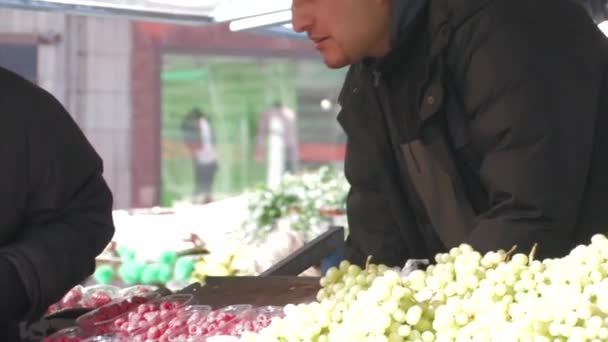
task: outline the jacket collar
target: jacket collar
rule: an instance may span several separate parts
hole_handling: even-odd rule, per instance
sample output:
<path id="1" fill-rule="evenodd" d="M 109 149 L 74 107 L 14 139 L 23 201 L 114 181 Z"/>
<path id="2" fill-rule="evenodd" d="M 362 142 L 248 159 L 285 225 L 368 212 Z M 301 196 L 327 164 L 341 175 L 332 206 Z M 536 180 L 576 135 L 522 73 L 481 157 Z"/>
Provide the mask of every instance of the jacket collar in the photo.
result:
<path id="1" fill-rule="evenodd" d="M 449 40 L 451 33 L 459 27 L 466 21 L 485 7 L 490 4 L 493 0 L 428 0 L 429 4 L 428 19 L 428 26 L 430 35 L 433 42 L 431 49 L 431 56 L 435 56 L 441 52 L 446 46 Z"/>
<path id="2" fill-rule="evenodd" d="M 391 0 L 391 31 L 390 35 L 391 47 L 393 48 L 399 45 L 405 38 L 409 26 L 422 11 L 428 0 Z"/>

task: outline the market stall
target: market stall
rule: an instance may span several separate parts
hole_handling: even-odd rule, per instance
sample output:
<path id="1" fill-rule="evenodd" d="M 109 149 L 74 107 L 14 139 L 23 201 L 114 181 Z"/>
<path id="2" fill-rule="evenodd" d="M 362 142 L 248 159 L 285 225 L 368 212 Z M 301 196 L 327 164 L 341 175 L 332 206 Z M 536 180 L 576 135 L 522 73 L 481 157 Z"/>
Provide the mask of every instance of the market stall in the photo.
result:
<path id="1" fill-rule="evenodd" d="M 298 250 L 258 277 L 205 277 L 204 283 L 196 283 L 173 292 L 161 286 L 139 285 L 123 289 L 110 285 L 98 285 L 86 287 L 78 286 L 67 293 L 61 301 L 51 307 L 47 316 L 28 330 L 24 340 L 33 341 L 52 334 L 46 341 L 64 341 L 58 338 L 77 338 L 83 340 L 90 337 L 111 335 L 112 340 L 129 340 L 145 326 L 155 332 L 156 325 L 168 320 L 168 313 L 161 312 L 166 302 L 170 302 L 182 308 L 191 308 L 198 311 L 197 306 L 204 305 L 205 313 L 236 305 L 246 305 L 249 309 L 260 307 L 275 307 L 274 311 L 278 313 L 282 312 L 282 307 L 290 303 L 308 302 L 314 299 L 319 288 L 319 277 L 297 277 L 302 271 L 319 262 L 327 255 L 341 246 L 344 241 L 344 230 L 340 227 L 333 227 Z M 156 302 L 158 314 L 154 318 L 146 316 L 150 304 Z M 134 318 L 127 314 L 134 311 L 140 314 Z M 170 318 L 175 318 L 179 310 L 175 309 Z M 183 300 L 182 304 L 175 304 L 175 300 Z M 161 340 L 159 335 L 150 340 Z"/>
<path id="2" fill-rule="evenodd" d="M 466 244 L 456 247 L 430 261 L 412 261 L 399 270 L 375 264 L 372 255 L 363 268 L 340 260 L 340 249 L 348 230 L 344 215 L 348 186 L 341 173 L 328 167 L 312 173 L 286 176 L 278 186 L 257 188 L 237 197 L 202 206 L 187 205 L 116 212 L 117 234 L 115 240 L 98 259 L 94 277 L 74 288 L 48 309 L 47 316 L 32 326 L 24 328 L 24 341 L 69 341 L 331 341 L 608 341 L 608 238 L 596 235 L 589 244 L 575 248 L 569 255 L 559 259 L 535 260 L 535 251 L 503 250 L 481 254 Z M 248 18 L 231 18 L 241 25 L 231 26 L 235 31 L 279 25 L 281 32 L 289 31 L 287 11 L 281 10 L 281 16 L 266 22 Z M 117 8 L 110 12 L 88 5 L 69 9 L 100 14 L 134 15 L 133 9 Z M 62 2 L 50 2 L 48 9 L 68 9 Z M 206 12 L 190 21 L 209 21 L 212 14 Z M 138 14 L 162 19 L 160 15 L 136 9 Z M 166 20 L 180 20 L 175 13 Z M 331 229 L 341 225 L 347 230 Z M 26 6 L 18 0 L 16 7 Z"/>
<path id="3" fill-rule="evenodd" d="M 76 328 L 66 330 L 44 341 L 81 341 L 98 334 L 97 341 L 374 341 L 606 341 L 608 337 L 608 298 L 607 294 L 608 240 L 605 235 L 595 235 L 589 245 L 580 245 L 563 258 L 535 260 L 535 249 L 518 253 L 517 248 L 488 252 L 484 256 L 465 243 L 435 257 L 433 264 L 409 263 L 401 270 L 373 264 L 372 259 L 362 268 L 344 261 L 321 278 L 274 277 L 238 278 L 209 278 L 205 286 L 194 285 L 167 297 L 149 296 L 124 298 L 113 311 L 106 306 L 78 318 Z M 74 339 L 59 339 L 61 334 Z"/>

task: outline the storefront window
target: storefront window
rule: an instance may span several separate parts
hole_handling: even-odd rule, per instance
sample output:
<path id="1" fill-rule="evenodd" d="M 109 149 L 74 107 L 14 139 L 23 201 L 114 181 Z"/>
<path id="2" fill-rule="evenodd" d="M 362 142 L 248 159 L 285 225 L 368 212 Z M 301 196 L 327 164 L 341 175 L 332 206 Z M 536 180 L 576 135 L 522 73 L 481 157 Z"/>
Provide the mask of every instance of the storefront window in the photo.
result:
<path id="1" fill-rule="evenodd" d="M 336 160 L 325 160 L 318 150 L 324 145 L 330 147 L 341 144 L 342 136 L 334 116 L 336 92 L 343 76 L 342 71 L 327 71 L 325 66 L 317 61 L 282 58 L 217 56 L 166 54 L 163 58 L 162 81 L 162 116 L 161 203 L 166 205 L 185 200 L 199 202 L 236 195 L 259 183 L 264 183 L 270 186 L 277 184 L 285 172 L 294 173 L 312 166 L 320 161 L 330 163 Z M 300 157 L 300 150 L 304 150 L 304 158 Z"/>

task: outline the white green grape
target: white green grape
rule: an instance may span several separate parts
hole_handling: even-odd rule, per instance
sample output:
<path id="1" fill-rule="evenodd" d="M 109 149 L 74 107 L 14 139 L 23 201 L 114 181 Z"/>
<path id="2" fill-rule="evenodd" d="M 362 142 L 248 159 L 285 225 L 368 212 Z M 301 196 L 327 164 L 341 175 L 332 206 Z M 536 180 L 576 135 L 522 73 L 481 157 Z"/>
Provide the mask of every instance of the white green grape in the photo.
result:
<path id="1" fill-rule="evenodd" d="M 608 341 L 608 237 L 596 234 L 589 245 L 578 246 L 566 257 L 537 261 L 530 255 L 501 250 L 482 255 L 468 245 L 463 244 L 435 257 L 435 264 L 404 277 L 386 266 L 370 264 L 364 269 L 344 261 L 337 267 L 331 268 L 320 281 L 321 287 L 315 303 L 285 306 L 286 317 L 276 320 L 267 328 L 256 334 L 247 334 L 242 339 L 254 342 L 289 341 L 335 342 L 350 341 L 428 342 L 493 341 L 551 342 L 556 341 Z"/>

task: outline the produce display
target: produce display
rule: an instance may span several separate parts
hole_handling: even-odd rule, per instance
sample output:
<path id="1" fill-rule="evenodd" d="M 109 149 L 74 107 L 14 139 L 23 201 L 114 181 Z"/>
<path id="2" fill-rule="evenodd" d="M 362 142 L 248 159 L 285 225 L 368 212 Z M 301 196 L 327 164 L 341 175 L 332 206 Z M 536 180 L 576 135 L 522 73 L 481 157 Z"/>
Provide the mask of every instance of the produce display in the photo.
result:
<path id="1" fill-rule="evenodd" d="M 77 324 L 85 331 L 97 334 L 109 333 L 115 330 L 115 323 L 118 329 L 121 325 L 117 322 L 121 322 L 118 318 L 124 315 L 138 306 L 145 305 L 148 301 L 147 297 L 134 296 L 121 300 L 117 300 L 81 316 L 77 320 Z"/>
<path id="2" fill-rule="evenodd" d="M 64 329 L 50 336 L 43 339 L 42 342 L 122 342 L 124 340 L 112 335 L 108 335 L 104 336 L 103 335 L 91 337 L 79 328 L 77 327 L 70 328 Z"/>
<path id="3" fill-rule="evenodd" d="M 60 301 L 50 306 L 47 311 L 47 314 L 53 314 L 60 311 L 65 310 L 83 308 L 91 309 L 98 308 L 109 303 L 120 296 L 120 288 L 113 286 L 105 286 L 107 285 L 86 287 L 78 285 L 68 291 Z"/>
<path id="4" fill-rule="evenodd" d="M 51 315 L 60 311 L 74 309 L 96 309 L 117 300 L 125 299 L 136 296 L 145 297 L 159 288 L 147 285 L 139 285 L 121 289 L 115 286 L 105 285 L 98 285 L 86 287 L 78 285 L 68 291 L 60 301 L 50 306 L 47 311 L 47 315 Z"/>
<path id="5" fill-rule="evenodd" d="M 171 335 L 173 340 L 179 341 L 198 340 L 224 330 L 228 324 L 238 319 L 245 312 L 253 308 L 249 305 L 233 305 L 215 311 L 207 310 L 209 311 L 194 310 L 181 318 L 180 323 L 186 322 L 182 326 L 181 331 Z"/>
<path id="6" fill-rule="evenodd" d="M 255 308 L 248 304 L 228 306 L 214 311 L 209 306 L 201 305 L 189 305 L 193 299 L 191 295 L 176 294 L 150 301 L 142 297 L 134 297 L 127 301 L 107 305 L 80 317 L 77 321 L 79 326 L 63 330 L 43 340 L 43 342 L 109 341 L 116 342 L 155 342 L 170 341 L 174 342 L 226 340 L 238 340 L 246 332 L 258 332 L 269 326 L 273 319 L 284 316 L 284 311 L 282 307 L 261 307 Z"/>
<path id="7" fill-rule="evenodd" d="M 286 317 L 272 321 L 269 327 L 256 334 L 244 334 L 245 341 L 434 341 L 608 341 L 608 239 L 603 235 L 595 235 L 590 244 L 578 246 L 563 258 L 534 260 L 534 248 L 529 255 L 502 250 L 482 255 L 466 243 L 436 257 L 436 263 L 425 270 L 416 270 L 404 277 L 397 271 L 381 265 L 368 264 L 364 270 L 345 261 L 337 268 L 332 268 L 321 280 L 322 287 L 315 303 L 285 306 Z"/>
<path id="8" fill-rule="evenodd" d="M 225 337 L 229 336 L 234 337 L 240 337 L 246 333 L 254 333 L 259 332 L 269 326 L 275 318 L 279 318 L 284 317 L 284 308 L 269 306 L 267 307 L 262 307 L 248 310 L 238 317 L 237 317 L 215 331 L 210 333 L 209 336 Z"/>
<path id="9" fill-rule="evenodd" d="M 307 235 L 308 239 L 314 238 L 326 230 L 328 225 L 328 218 L 344 213 L 346 198 L 350 186 L 342 173 L 331 167 L 325 166 L 315 171 L 294 175 L 286 174 L 277 188 L 263 186 L 253 190 L 249 202 L 250 217 L 243 224 L 241 238 L 252 244 L 260 243 L 272 232 L 283 229 L 295 231 Z"/>
<path id="10" fill-rule="evenodd" d="M 127 316 L 114 321 L 115 330 L 133 338 L 134 342 L 168 338 L 169 334 L 177 332 L 176 326 L 169 327 L 169 323 L 176 318 L 183 308 L 192 302 L 192 295 L 171 295 L 147 304 L 141 304 L 136 309 L 129 312 Z"/>

